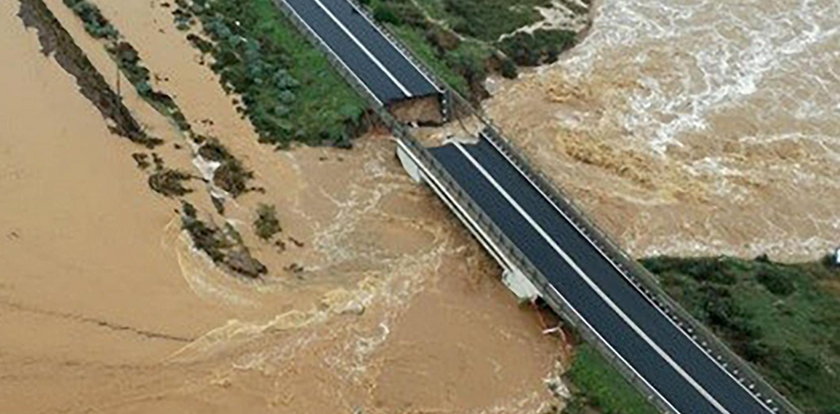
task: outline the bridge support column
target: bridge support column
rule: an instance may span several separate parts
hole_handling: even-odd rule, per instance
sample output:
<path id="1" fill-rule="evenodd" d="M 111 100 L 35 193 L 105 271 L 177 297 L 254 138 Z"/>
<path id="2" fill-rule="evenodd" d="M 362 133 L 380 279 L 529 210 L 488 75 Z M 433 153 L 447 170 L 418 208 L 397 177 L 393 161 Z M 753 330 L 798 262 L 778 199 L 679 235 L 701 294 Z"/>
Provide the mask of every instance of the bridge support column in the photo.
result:
<path id="1" fill-rule="evenodd" d="M 530 302 L 541 296 L 540 292 L 537 288 L 524 273 L 520 271 L 495 243 L 495 241 L 479 229 L 475 223 L 468 219 L 466 211 L 453 199 L 445 194 L 445 190 L 434 185 L 430 185 L 438 195 L 473 234 L 482 245 L 496 260 L 503 269 L 502 280 L 504 285 L 518 297 L 519 303 Z M 435 181 L 434 177 L 430 177 L 431 182 L 426 182 L 422 166 L 418 165 L 416 160 L 398 143 L 396 150 L 397 157 L 404 169 L 415 182 L 429 184 Z"/>
<path id="2" fill-rule="evenodd" d="M 520 303 L 530 302 L 541 296 L 539 291 L 525 275 L 517 269 L 504 269 L 502 277 L 502 281 L 505 286 L 516 295 Z"/>
<path id="3" fill-rule="evenodd" d="M 424 181 L 422 173 L 419 167 L 411 157 L 398 145 L 396 150 L 398 159 L 399 159 L 401 164 L 410 177 L 417 183 L 423 183 Z"/>

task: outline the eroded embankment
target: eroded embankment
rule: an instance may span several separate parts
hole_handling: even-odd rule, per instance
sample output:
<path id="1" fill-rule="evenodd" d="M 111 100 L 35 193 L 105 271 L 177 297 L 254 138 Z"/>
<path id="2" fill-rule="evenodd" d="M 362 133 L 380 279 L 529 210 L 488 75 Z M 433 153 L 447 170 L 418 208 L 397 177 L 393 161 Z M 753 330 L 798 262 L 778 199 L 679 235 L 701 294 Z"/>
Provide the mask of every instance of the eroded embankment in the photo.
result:
<path id="1" fill-rule="evenodd" d="M 100 112 L 104 118 L 112 121 L 111 129 L 116 133 L 148 147 L 152 147 L 162 142 L 158 139 L 149 137 L 133 117 L 122 102 L 120 97 L 111 89 L 102 76 L 93 66 L 82 51 L 74 42 L 72 38 L 56 19 L 44 3 L 39 0 L 21 0 L 18 15 L 27 27 L 33 27 L 37 30 L 42 52 L 46 55 L 53 55 L 56 61 L 70 74 L 75 78 L 80 91 Z"/>

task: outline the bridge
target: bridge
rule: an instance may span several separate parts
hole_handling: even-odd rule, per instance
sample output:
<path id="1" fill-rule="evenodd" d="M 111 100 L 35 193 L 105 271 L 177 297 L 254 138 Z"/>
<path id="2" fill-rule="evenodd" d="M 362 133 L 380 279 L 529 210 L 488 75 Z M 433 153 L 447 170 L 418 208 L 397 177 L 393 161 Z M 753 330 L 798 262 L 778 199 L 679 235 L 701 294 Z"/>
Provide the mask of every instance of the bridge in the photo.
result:
<path id="1" fill-rule="evenodd" d="M 660 288 L 593 226 L 526 161 L 488 120 L 475 136 L 447 140 L 443 145 L 427 148 L 414 139 L 408 129 L 385 109 L 391 102 L 436 95 L 442 104 L 441 110 L 450 112 L 454 93 L 437 79 L 385 30 L 377 26 L 361 7 L 349 0 L 276 0 L 282 11 L 325 53 L 350 83 L 366 96 L 397 137 L 397 155 L 408 173 L 417 181 L 427 183 L 504 269 L 503 281 L 520 297 L 540 298 L 571 323 L 663 412 L 686 414 L 762 414 L 798 411 L 746 364 L 662 292 Z"/>

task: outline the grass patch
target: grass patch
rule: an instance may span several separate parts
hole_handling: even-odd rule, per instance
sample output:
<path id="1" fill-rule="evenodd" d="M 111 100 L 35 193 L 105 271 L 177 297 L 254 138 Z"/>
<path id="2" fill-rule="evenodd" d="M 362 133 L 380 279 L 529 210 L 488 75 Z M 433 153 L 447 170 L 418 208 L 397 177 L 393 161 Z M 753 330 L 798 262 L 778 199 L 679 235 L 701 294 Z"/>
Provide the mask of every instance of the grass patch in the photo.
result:
<path id="1" fill-rule="evenodd" d="M 445 19 L 455 31 L 491 43 L 497 41 L 500 36 L 514 31 L 519 28 L 541 20 L 541 16 L 535 7 L 551 7 L 551 0 L 443 0 L 442 5 L 446 15 Z M 433 6 L 440 7 L 439 3 L 435 1 Z M 423 4 L 428 1 L 418 0 Z"/>
<path id="2" fill-rule="evenodd" d="M 830 267 L 827 261 L 798 264 L 771 263 L 765 256 L 752 261 L 725 257 L 689 259 L 658 257 L 643 260 L 642 264 L 660 277 L 667 292 L 693 315 L 731 346 L 733 350 L 755 366 L 762 375 L 805 413 L 840 413 L 840 394 L 836 389 L 840 379 L 840 269 Z"/>
<path id="3" fill-rule="evenodd" d="M 633 385 L 626 381 L 616 369 L 594 348 L 587 344 L 582 344 L 576 349 L 573 363 L 566 376 L 573 385 L 572 397 L 568 402 L 567 408 L 563 412 L 567 414 L 580 414 L 594 411 L 606 414 L 654 414 L 658 412 L 636 389 Z"/>
<path id="4" fill-rule="evenodd" d="M 211 54 L 215 61 L 210 67 L 220 75 L 224 89 L 241 96 L 241 105 L 237 108 L 252 122 L 262 141 L 286 148 L 293 141 L 319 145 L 326 143 L 349 147 L 350 139 L 367 129 L 366 103 L 333 69 L 324 55 L 301 35 L 297 30 L 280 12 L 271 0 L 194 0 L 187 11 L 179 7 L 177 18 L 183 20 L 185 13 L 192 13 L 201 20 L 205 33 L 213 42 L 194 34 L 188 36 L 191 42 L 204 52 Z"/>
<path id="5" fill-rule="evenodd" d="M 537 30 L 532 34 L 524 33 L 508 36 L 519 28 L 540 21 L 542 17 L 535 7 L 551 7 L 551 0 L 366 0 L 360 2 L 368 7 L 375 19 L 388 27 L 446 82 L 463 95 L 475 102 L 487 96 L 483 83 L 489 73 L 498 73 L 509 78 L 515 78 L 518 74 L 517 66 L 535 66 L 555 61 L 561 52 L 573 46 L 577 40 L 577 32 L 561 29 Z M 588 9 L 581 8 L 573 11 L 579 14 L 588 13 Z"/>

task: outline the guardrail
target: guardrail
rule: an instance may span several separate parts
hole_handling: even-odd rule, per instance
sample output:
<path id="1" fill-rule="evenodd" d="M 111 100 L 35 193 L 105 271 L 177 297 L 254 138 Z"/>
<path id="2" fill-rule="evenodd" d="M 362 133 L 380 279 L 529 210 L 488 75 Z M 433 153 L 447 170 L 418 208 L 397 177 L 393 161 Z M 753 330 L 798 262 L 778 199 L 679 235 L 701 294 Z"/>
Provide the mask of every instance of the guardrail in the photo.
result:
<path id="1" fill-rule="evenodd" d="M 451 88 L 437 76 L 431 68 L 409 48 L 404 45 L 397 35 L 394 34 L 387 26 L 378 24 L 367 8 L 356 2 L 356 0 L 344 0 L 349 3 L 356 9 L 394 45 L 406 58 L 411 63 L 436 86 L 441 93 L 444 123 L 450 121 L 454 115 L 452 103 L 452 97 L 449 92 Z"/>
<path id="2" fill-rule="evenodd" d="M 631 258 L 596 224 L 587 218 L 583 210 L 568 197 L 556 183 L 532 167 L 532 162 L 504 137 L 502 129 L 493 123 L 485 114 L 439 78 L 386 28 L 379 26 L 386 37 L 403 52 L 407 58 L 444 92 L 445 118 L 457 111 L 464 111 L 478 118 L 491 132 L 488 136 L 526 175 L 533 184 L 550 198 L 552 202 L 572 219 L 574 225 L 583 231 L 610 261 L 646 296 L 669 315 L 675 315 L 675 321 L 711 355 L 715 356 L 735 377 L 747 377 L 751 383 L 747 385 L 750 390 L 764 399 L 770 398 L 780 411 L 792 414 L 803 414 L 768 383 L 748 364 L 664 292 L 657 277 Z M 359 94 L 367 99 L 376 114 L 398 139 L 407 146 L 418 160 L 446 185 L 448 191 L 455 195 L 460 206 L 467 210 L 473 220 L 483 227 L 483 231 L 497 239 L 489 242 L 496 243 L 542 292 L 544 300 L 619 370 L 622 376 L 635 386 L 663 413 L 669 413 L 668 404 L 642 379 L 633 373 L 631 368 L 603 343 L 596 336 L 564 300 L 551 289 L 547 279 L 510 240 L 425 148 L 411 134 L 409 130 L 382 107 L 377 99 L 357 77 L 346 69 L 329 48 L 316 37 L 283 0 L 275 0 L 275 4 L 301 33 L 324 52 L 331 64 Z M 351 0 L 352 4 L 374 22 L 368 11 Z"/>
<path id="3" fill-rule="evenodd" d="M 768 383 L 749 363 L 745 361 L 723 342 L 707 327 L 695 318 L 664 291 L 658 278 L 624 252 L 614 240 L 599 226 L 588 218 L 583 209 L 579 206 L 563 191 L 561 186 L 532 167 L 533 163 L 508 140 L 504 136 L 501 128 L 494 123 L 483 112 L 471 106 L 467 100 L 453 90 L 454 102 L 461 106 L 472 107 L 473 113 L 490 131 L 486 136 L 503 151 L 537 188 L 547 195 L 556 206 L 572 219 L 574 225 L 583 232 L 612 264 L 634 284 L 648 299 L 672 318 L 698 345 L 719 362 L 731 374 L 737 378 L 747 379 L 746 387 L 749 391 L 766 402 L 769 398 L 771 407 L 790 414 L 803 414 L 791 402 Z"/>
<path id="4" fill-rule="evenodd" d="M 378 101 L 354 74 L 350 73 L 326 45 L 309 31 L 305 24 L 293 13 L 284 0 L 275 0 L 275 2 L 287 18 L 313 43 L 323 51 L 332 65 L 358 93 L 367 99 L 376 114 L 398 139 L 406 145 L 415 157 L 446 185 L 448 191 L 458 198 L 457 203 L 471 214 L 471 218 L 481 225 L 484 231 L 497 239 L 489 241 L 498 244 L 508 255 L 512 262 L 517 264 L 524 273 L 532 278 L 532 282 L 541 290 L 547 303 L 579 332 L 584 339 L 588 341 L 616 366 L 624 377 L 639 388 L 658 409 L 665 413 L 669 412 L 665 402 L 656 397 L 656 392 L 633 374 L 631 368 L 616 358 L 615 354 L 606 348 L 586 326 L 564 301 L 550 289 L 546 278 L 504 234 L 455 181 L 428 151 L 413 137 L 408 129 L 394 118 L 380 105 Z M 448 92 L 452 90 L 445 86 Z"/>
<path id="5" fill-rule="evenodd" d="M 506 258 L 523 272 L 540 291 L 545 302 L 571 325 L 584 339 L 590 343 L 615 366 L 623 377 L 638 388 L 654 406 L 664 413 L 671 413 L 669 406 L 651 386 L 634 373 L 632 368 L 602 341 L 577 314 L 566 300 L 557 294 L 555 289 L 551 288 L 547 278 L 508 237 L 456 181 L 448 172 L 425 148 L 409 135 L 401 136 L 408 132 L 397 122 L 397 135 L 410 149 L 418 160 L 446 187 L 447 193 L 456 198 L 455 202 L 468 214 L 473 222 L 482 227 L 478 233 L 486 234 L 494 240 L 489 240 Z M 471 225 L 465 221 L 464 225 Z"/>

